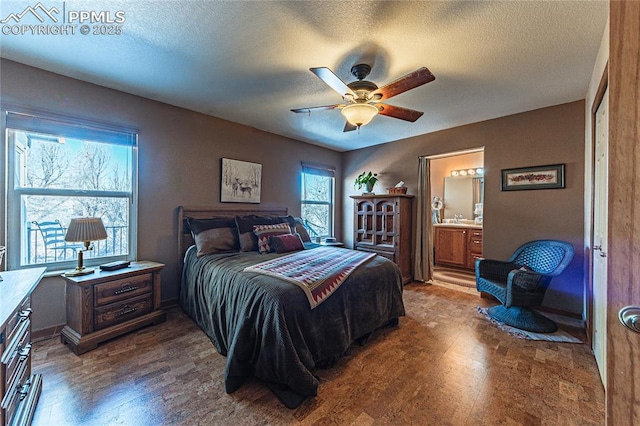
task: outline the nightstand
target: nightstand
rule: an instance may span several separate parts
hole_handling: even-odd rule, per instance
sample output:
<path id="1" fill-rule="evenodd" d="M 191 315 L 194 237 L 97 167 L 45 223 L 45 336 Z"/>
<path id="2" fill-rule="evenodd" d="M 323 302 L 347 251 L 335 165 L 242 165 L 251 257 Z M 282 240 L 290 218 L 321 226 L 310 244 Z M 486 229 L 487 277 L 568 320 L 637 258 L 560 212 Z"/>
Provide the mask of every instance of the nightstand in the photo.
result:
<path id="1" fill-rule="evenodd" d="M 323 241 L 319 243 L 319 244 L 323 246 L 344 247 L 344 243 L 335 241 L 333 242 L 329 242 Z"/>
<path id="2" fill-rule="evenodd" d="M 166 320 L 166 313 L 160 309 L 161 288 L 160 283 L 160 273 L 165 265 L 160 263 L 148 261 L 132 262 L 129 267 L 113 271 L 101 271 L 98 267 L 93 274 L 65 277 L 67 288 L 67 324 L 61 332 L 61 342 L 67 344 L 78 355 L 96 348 L 98 344 L 147 325 L 160 323 Z"/>

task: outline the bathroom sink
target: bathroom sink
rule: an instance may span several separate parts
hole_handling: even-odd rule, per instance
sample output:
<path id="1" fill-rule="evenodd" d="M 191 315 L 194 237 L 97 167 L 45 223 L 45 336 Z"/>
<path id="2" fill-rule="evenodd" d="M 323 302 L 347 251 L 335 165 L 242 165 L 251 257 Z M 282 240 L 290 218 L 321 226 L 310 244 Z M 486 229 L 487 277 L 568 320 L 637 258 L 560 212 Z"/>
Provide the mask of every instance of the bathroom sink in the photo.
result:
<path id="1" fill-rule="evenodd" d="M 443 223 L 434 224 L 434 226 L 445 226 L 456 227 L 471 228 L 469 227 L 478 228 L 482 228 L 482 224 L 476 224 L 474 220 L 469 220 L 461 219 L 463 220 L 458 220 L 458 223 L 455 223 L 453 219 L 445 219 Z"/>
<path id="2" fill-rule="evenodd" d="M 458 219 L 457 221 L 454 219 L 444 219 L 443 223 L 446 224 L 455 224 L 472 225 L 476 225 L 475 220 L 469 219 Z"/>

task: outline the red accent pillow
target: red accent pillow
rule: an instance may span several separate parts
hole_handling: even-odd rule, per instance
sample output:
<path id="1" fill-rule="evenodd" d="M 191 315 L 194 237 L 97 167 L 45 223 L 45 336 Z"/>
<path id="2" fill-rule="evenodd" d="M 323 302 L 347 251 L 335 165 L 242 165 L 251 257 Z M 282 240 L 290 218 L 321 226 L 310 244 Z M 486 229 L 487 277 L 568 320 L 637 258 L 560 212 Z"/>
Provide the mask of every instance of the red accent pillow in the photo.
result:
<path id="1" fill-rule="evenodd" d="M 276 235 L 289 234 L 291 233 L 291 229 L 289 223 L 278 223 L 280 224 L 264 225 L 253 225 L 253 231 L 257 238 L 258 244 L 258 251 L 262 254 L 267 253 L 274 250 L 270 246 L 269 238 Z"/>
<path id="2" fill-rule="evenodd" d="M 300 250 L 304 250 L 304 246 L 299 234 L 295 233 L 296 234 L 286 234 L 274 236 L 270 236 L 269 238 L 271 250 L 277 253 L 285 253 Z"/>

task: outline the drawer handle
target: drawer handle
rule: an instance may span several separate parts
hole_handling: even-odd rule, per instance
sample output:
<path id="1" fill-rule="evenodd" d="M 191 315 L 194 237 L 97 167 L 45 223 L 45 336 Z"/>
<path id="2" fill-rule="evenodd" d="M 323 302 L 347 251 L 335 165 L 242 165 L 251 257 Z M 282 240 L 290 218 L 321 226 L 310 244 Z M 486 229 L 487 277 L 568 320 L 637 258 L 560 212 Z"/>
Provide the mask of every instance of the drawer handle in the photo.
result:
<path id="1" fill-rule="evenodd" d="M 118 317 L 132 313 L 136 311 L 137 311 L 138 308 L 136 307 L 132 307 L 128 305 L 125 305 L 116 315 L 116 317 Z"/>
<path id="2" fill-rule="evenodd" d="M 18 391 L 19 397 L 19 401 L 20 401 L 24 400 L 27 396 L 29 392 L 30 385 L 31 385 L 30 381 L 29 381 L 22 385 Z"/>
<path id="3" fill-rule="evenodd" d="M 25 320 L 29 318 L 32 312 L 32 310 L 31 308 L 27 308 L 19 313 L 18 315 L 19 317 L 19 321 L 21 321 Z"/>
<path id="4" fill-rule="evenodd" d="M 24 362 L 29 357 L 32 346 L 32 343 L 28 343 L 25 347 L 20 349 L 19 353 L 19 362 Z"/>
<path id="5" fill-rule="evenodd" d="M 138 286 L 132 286 L 128 284 L 125 284 L 118 290 L 113 293 L 116 295 L 118 295 L 134 291 L 138 289 Z"/>

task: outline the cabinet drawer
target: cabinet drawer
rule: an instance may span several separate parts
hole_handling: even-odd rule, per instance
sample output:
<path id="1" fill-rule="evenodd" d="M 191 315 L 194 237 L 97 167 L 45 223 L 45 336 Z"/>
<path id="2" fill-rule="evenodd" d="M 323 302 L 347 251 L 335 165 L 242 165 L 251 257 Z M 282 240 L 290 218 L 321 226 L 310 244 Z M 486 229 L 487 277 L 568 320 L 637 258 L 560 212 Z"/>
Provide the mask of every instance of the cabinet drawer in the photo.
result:
<path id="1" fill-rule="evenodd" d="M 480 230 L 472 229 L 470 235 L 471 238 L 478 238 L 481 240 L 482 240 L 483 230 Z"/>
<path id="2" fill-rule="evenodd" d="M 30 306 L 30 299 L 26 298 L 21 304 L 17 310 L 12 314 L 7 324 L 6 331 L 7 329 L 7 341 L 11 341 L 14 335 L 17 331 L 19 327 L 24 320 L 28 319 L 31 313 Z"/>
<path id="3" fill-rule="evenodd" d="M 140 275 L 96 285 L 94 287 L 94 306 L 100 306 L 131 298 L 132 297 L 151 292 L 153 287 L 153 281 L 152 274 L 148 274 Z"/>
<path id="4" fill-rule="evenodd" d="M 472 237 L 469 243 L 469 249 L 472 254 L 482 254 L 483 248 L 482 238 L 478 239 Z"/>
<path id="5" fill-rule="evenodd" d="M 5 376 L 6 384 L 5 388 L 9 388 L 11 384 L 15 381 L 17 372 L 21 370 L 21 364 L 28 363 L 31 350 L 30 335 L 30 325 L 28 321 L 27 322 L 23 322 L 19 332 L 14 340 L 10 344 L 2 358 L 2 363 L 5 368 Z"/>
<path id="6" fill-rule="evenodd" d="M 95 330 L 103 329 L 112 325 L 118 324 L 153 311 L 152 293 L 145 295 L 136 297 L 108 305 L 98 307 L 94 309 L 94 326 Z"/>
<path id="7" fill-rule="evenodd" d="M 18 368 L 14 378 L 7 388 L 7 390 L 1 402 L 2 409 L 5 410 L 5 418 L 6 424 L 10 424 L 19 405 L 22 399 L 24 399 L 24 391 L 23 386 L 27 381 L 30 371 L 29 362 L 23 362 L 18 364 Z"/>
<path id="8" fill-rule="evenodd" d="M 355 250 L 362 251 L 378 254 L 376 255 L 378 255 L 386 258 L 390 260 L 395 263 L 395 252 L 389 252 L 380 250 L 370 249 L 372 248 L 358 246 Z"/>

